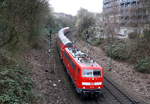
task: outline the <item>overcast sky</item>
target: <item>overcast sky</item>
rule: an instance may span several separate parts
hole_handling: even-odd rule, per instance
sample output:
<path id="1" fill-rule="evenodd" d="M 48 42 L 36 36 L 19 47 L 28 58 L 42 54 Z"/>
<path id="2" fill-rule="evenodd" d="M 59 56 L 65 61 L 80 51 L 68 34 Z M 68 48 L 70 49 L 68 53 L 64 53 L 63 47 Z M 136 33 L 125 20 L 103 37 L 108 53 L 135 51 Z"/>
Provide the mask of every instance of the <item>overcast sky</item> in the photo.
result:
<path id="1" fill-rule="evenodd" d="M 103 0 L 49 0 L 50 3 L 54 10 L 54 12 L 61 12 L 69 14 L 76 15 L 77 11 L 81 8 L 83 8 L 87 9 L 92 12 L 96 12 L 100 13 L 102 10 L 102 6 Z"/>

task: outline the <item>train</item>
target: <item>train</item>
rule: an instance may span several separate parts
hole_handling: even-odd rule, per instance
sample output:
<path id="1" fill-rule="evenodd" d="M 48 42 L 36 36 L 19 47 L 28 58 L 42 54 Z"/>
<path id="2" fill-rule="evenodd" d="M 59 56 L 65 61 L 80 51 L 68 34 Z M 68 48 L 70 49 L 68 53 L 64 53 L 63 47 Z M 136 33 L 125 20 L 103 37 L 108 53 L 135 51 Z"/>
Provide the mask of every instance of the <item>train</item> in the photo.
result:
<path id="1" fill-rule="evenodd" d="M 66 28 L 62 28 L 58 33 L 57 40 L 57 45 L 58 51 L 60 58 L 61 59 L 63 63 L 66 68 L 68 74 L 72 81 L 74 86 L 75 86 L 75 89 L 78 94 L 85 94 L 89 93 L 96 94 L 102 94 L 102 89 L 104 86 L 104 68 L 98 64 L 92 59 L 89 55 L 82 51 L 77 48 L 74 43 L 67 38 L 66 35 L 69 32 L 70 28 L 68 27 L 64 27 Z"/>

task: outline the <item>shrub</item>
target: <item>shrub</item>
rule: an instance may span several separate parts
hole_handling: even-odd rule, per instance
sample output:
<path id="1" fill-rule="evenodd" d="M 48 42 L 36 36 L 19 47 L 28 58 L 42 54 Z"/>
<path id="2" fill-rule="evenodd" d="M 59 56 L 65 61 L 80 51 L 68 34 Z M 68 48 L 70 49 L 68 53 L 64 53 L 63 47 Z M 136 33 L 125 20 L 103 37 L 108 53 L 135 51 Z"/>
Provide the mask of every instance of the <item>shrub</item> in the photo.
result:
<path id="1" fill-rule="evenodd" d="M 0 90 L 1 88 L 0 93 L 0 104 L 31 104 L 32 102 L 33 97 L 32 90 L 32 83 L 31 79 L 26 76 L 28 76 L 28 72 L 24 69 L 18 66 L 12 66 L 6 67 L 0 66 Z"/>
<path id="2" fill-rule="evenodd" d="M 87 42 L 88 42 L 92 45 L 97 46 L 101 44 L 103 40 L 102 38 L 91 38 L 93 39 L 88 39 Z"/>
<path id="3" fill-rule="evenodd" d="M 135 67 L 136 70 L 143 73 L 150 73 L 150 57 L 145 58 L 140 60 L 139 61 Z"/>
<path id="4" fill-rule="evenodd" d="M 119 44 L 114 44 L 108 47 L 107 50 L 107 55 L 113 58 L 114 59 L 125 60 L 129 58 L 130 56 L 129 55 L 129 51 L 128 53 L 126 44 L 122 43 L 117 43 Z"/>

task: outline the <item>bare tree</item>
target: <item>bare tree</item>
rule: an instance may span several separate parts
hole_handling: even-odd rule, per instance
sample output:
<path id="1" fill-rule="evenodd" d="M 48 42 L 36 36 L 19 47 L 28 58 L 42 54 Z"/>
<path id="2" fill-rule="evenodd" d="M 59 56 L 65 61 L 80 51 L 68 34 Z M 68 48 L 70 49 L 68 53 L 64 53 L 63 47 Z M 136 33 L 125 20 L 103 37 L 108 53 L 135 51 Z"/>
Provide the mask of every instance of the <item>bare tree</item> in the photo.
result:
<path id="1" fill-rule="evenodd" d="M 41 29 L 44 25 L 46 21 L 47 17 L 47 14 L 51 13 L 49 7 L 48 1 L 46 0 L 24 0 L 26 1 L 22 0 L 4 0 L 0 1 L 0 24 L 3 23 L 2 27 L 4 27 L 2 31 L 0 33 L 0 38 L 5 37 L 6 41 L 4 39 L 4 43 L 1 43 L 1 47 L 2 46 L 5 44 L 12 42 L 13 39 L 13 44 L 19 43 L 23 42 L 23 40 L 29 41 L 30 40 L 35 39 L 35 37 L 39 35 Z M 4 26 L 5 25 L 7 26 Z"/>
<path id="2" fill-rule="evenodd" d="M 94 25 L 95 25 L 95 21 L 94 14 L 90 12 L 85 9 L 82 8 L 78 11 L 76 24 L 79 36 L 80 37 L 81 37 L 87 40 L 88 37 L 89 39 L 89 36 L 88 29 Z"/>

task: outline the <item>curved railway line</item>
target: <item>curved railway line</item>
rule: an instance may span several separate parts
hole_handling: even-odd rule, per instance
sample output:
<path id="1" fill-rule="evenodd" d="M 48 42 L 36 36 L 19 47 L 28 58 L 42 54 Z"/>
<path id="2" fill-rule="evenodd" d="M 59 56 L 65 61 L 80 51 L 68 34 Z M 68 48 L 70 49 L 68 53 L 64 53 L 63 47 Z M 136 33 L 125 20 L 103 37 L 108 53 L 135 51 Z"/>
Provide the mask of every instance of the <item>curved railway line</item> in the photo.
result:
<path id="1" fill-rule="evenodd" d="M 105 83 L 104 81 L 105 85 L 104 83 L 105 86 L 103 90 L 103 95 L 99 97 L 96 99 L 84 99 L 86 100 L 80 99 L 81 98 L 75 96 L 75 94 L 72 94 L 72 96 L 74 100 L 75 103 L 75 99 L 76 101 L 77 99 L 77 103 L 80 104 L 143 104 L 145 103 L 141 103 L 136 101 L 135 100 L 125 93 L 119 88 L 118 87 L 116 84 L 112 82 L 109 78 L 105 77 Z M 54 47 L 55 49 L 53 50 L 55 50 L 53 55 L 55 58 L 55 55 L 58 57 L 58 51 L 56 51 L 57 49 L 58 48 Z M 70 89 L 73 90 L 68 92 L 72 93 L 75 93 L 74 89 L 72 88 Z M 61 60 L 60 59 L 60 58 L 56 58 L 57 59 Z M 74 103 L 72 103 L 72 104 L 76 104 Z"/>

